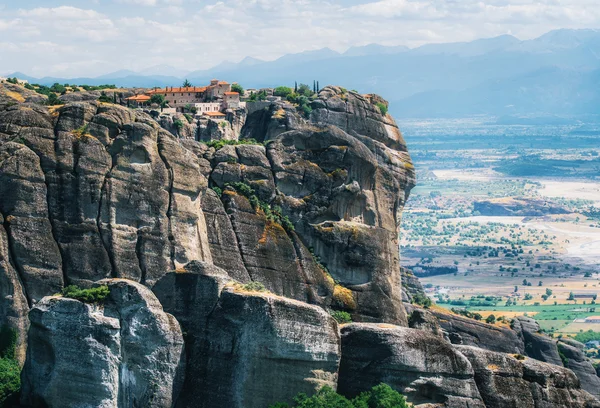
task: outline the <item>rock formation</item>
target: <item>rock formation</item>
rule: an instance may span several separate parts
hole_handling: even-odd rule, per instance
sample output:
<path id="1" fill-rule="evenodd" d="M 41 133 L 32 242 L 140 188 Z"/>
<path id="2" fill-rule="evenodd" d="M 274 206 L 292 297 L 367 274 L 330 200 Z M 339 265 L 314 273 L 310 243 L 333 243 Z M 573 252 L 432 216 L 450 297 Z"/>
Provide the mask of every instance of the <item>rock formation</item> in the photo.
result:
<path id="1" fill-rule="evenodd" d="M 485 350 L 469 346 L 456 346 L 457 350 L 467 357 L 473 367 L 476 382 L 482 398 L 488 408 L 515 407 L 579 407 L 583 408 L 600 407 L 600 402 L 590 394 L 580 389 L 579 379 L 570 371 L 564 368 L 527 358 L 520 360 L 510 355 Z"/>
<path id="2" fill-rule="evenodd" d="M 440 337 L 418 330 L 383 324 L 351 324 L 342 327 L 342 357 L 340 368 L 338 389 L 343 394 L 353 396 L 383 382 L 407 396 L 407 400 L 414 404 L 442 404 L 449 407 L 485 407 L 482 401 L 474 379 L 473 369 L 466 358 Z"/>
<path id="3" fill-rule="evenodd" d="M 99 283 L 108 285 L 111 292 L 104 305 L 90 305 L 77 300 L 59 297 L 47 297 L 33 307 L 29 315 L 31 324 L 27 357 L 22 376 L 23 380 L 22 401 L 26 406 L 69 407 L 167 407 L 172 406 L 178 395 L 183 377 L 183 339 L 179 325 L 173 316 L 164 313 L 160 304 L 149 289 L 139 284 L 123 280 L 106 280 Z"/>
<path id="4" fill-rule="evenodd" d="M 52 110 L 3 92 L 0 105 L 0 327 L 17 330 L 17 359 L 24 364 L 22 399 L 23 406 L 173 407 L 265 407 L 274 402 L 290 402 L 297 392 L 312 393 L 319 386 L 328 384 L 351 397 L 383 381 L 407 395 L 409 401 L 426 406 L 468 407 L 503 406 L 504 401 L 518 401 L 520 391 L 536 407 L 597 406 L 596 398 L 582 390 L 597 391 L 598 380 L 577 344 L 544 338 L 530 321 L 517 318 L 511 330 L 409 304 L 424 292 L 415 276 L 399 267 L 398 238 L 402 210 L 416 177 L 404 139 L 390 115 L 381 115 L 382 98 L 330 86 L 323 89 L 304 111 L 287 102 L 255 102 L 245 111 L 227 112 L 228 133 L 184 124 L 184 129 L 138 110 L 94 101 L 71 102 Z M 84 288 L 107 284 L 111 293 L 103 304 L 89 304 L 55 295 L 72 283 Z M 329 314 L 347 311 L 357 323 L 340 327 Z M 230 140 L 245 139 L 223 146 L 199 141 Z M 527 354 L 530 358 L 522 362 L 504 353 Z M 498 373 L 488 366 L 498 359 Z M 561 353 L 569 362 L 564 369 Z"/>
<path id="5" fill-rule="evenodd" d="M 167 274 L 154 287 L 154 291 L 165 308 L 180 320 L 185 333 L 188 350 L 188 361 L 185 386 L 178 407 L 218 407 L 261 408 L 276 402 L 290 402 L 297 392 L 312 393 L 317 387 L 325 385 L 335 387 L 340 356 L 337 324 L 325 311 L 318 307 L 266 293 L 254 291 L 232 281 L 224 270 L 207 263 L 193 262 L 178 272 Z"/>
<path id="6" fill-rule="evenodd" d="M 498 198 L 496 199 L 482 200 L 474 202 L 474 210 L 484 216 L 541 216 L 559 214 L 569 214 L 570 212 L 566 207 L 552 203 L 542 199 L 522 198 Z"/>

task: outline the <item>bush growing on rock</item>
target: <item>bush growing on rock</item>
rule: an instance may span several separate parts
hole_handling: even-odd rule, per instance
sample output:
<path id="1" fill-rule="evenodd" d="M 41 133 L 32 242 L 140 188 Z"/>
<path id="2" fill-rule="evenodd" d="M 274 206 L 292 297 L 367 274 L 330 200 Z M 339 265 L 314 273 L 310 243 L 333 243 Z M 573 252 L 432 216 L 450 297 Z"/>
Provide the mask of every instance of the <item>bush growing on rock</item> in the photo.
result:
<path id="1" fill-rule="evenodd" d="M 294 408 L 408 408 L 405 397 L 386 384 L 381 384 L 374 387 L 369 392 L 364 392 L 352 400 L 350 400 L 339 394 L 329 387 L 323 387 L 314 395 L 310 397 L 303 393 L 298 394 L 294 399 Z M 287 403 L 275 403 L 268 408 L 291 408 Z"/>
<path id="2" fill-rule="evenodd" d="M 388 111 L 388 107 L 384 104 L 380 102 L 375 105 L 380 109 L 382 115 L 386 115 Z"/>
<path id="3" fill-rule="evenodd" d="M 15 351 L 17 339 L 17 331 L 5 326 L 0 329 L 0 408 L 7 407 L 11 407 L 16 405 L 18 401 L 19 392 L 21 384 L 20 379 L 20 368 L 18 363 L 15 359 Z"/>
<path id="4" fill-rule="evenodd" d="M 274 94 L 275 96 L 279 96 L 283 98 L 286 98 L 293 93 L 293 89 L 289 87 L 284 86 L 280 86 L 276 88 L 275 87 Z"/>
<path id="5" fill-rule="evenodd" d="M 254 139 L 241 139 L 239 140 L 215 140 L 207 142 L 206 141 L 206 145 L 210 148 L 211 147 L 215 149 L 215 150 L 219 150 L 225 146 L 232 145 L 234 146 L 239 145 L 262 145 Z M 221 122 L 226 123 L 227 122 Z"/>
<path id="6" fill-rule="evenodd" d="M 431 300 L 428 296 L 418 293 L 413 296 L 413 303 L 419 305 L 423 306 L 424 308 L 428 308 L 432 305 L 432 301 Z"/>
<path id="7" fill-rule="evenodd" d="M 332 317 L 340 324 L 344 324 L 351 323 L 352 321 L 351 315 L 347 312 L 343 311 L 335 311 L 331 313 Z"/>
<path id="8" fill-rule="evenodd" d="M 70 285 L 63 290 L 61 294 L 64 297 L 78 300 L 85 303 L 102 303 L 106 298 L 110 292 L 107 286 L 99 286 L 94 288 L 88 289 L 82 289 L 74 285 Z"/>
<path id="9" fill-rule="evenodd" d="M 254 210 L 258 211 L 259 210 L 263 212 L 268 221 L 276 223 L 282 226 L 286 231 L 291 232 L 295 230 L 295 228 L 288 216 L 282 214 L 282 209 L 278 205 L 271 208 L 270 204 L 260 200 L 252 187 L 245 183 L 241 182 L 236 182 L 231 184 L 226 184 L 226 186 L 231 187 L 236 190 L 236 192 L 244 196 L 248 199 Z"/>
<path id="10" fill-rule="evenodd" d="M 240 288 L 245 291 L 252 292 L 266 292 L 268 291 L 262 282 L 251 282 L 243 285 L 240 285 Z"/>

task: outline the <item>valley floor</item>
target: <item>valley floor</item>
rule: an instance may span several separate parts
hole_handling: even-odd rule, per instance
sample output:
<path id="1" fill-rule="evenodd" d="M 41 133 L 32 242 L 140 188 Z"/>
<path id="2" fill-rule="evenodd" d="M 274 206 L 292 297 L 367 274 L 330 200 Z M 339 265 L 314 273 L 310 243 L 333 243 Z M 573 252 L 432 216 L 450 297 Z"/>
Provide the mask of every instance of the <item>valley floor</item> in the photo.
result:
<path id="1" fill-rule="evenodd" d="M 596 309 L 596 297 L 600 292 L 600 138 L 600 128 L 584 137 L 578 136 L 576 126 L 498 126 L 482 120 L 449 121 L 401 122 L 417 171 L 418 182 L 404 211 L 401 256 L 403 266 L 414 270 L 429 294 L 441 307 L 466 309 L 486 317 L 491 314 L 508 318 L 523 314 L 534 317 L 544 330 L 558 334 L 570 335 L 589 330 L 600 332 L 600 324 L 589 324 L 574 320 L 600 314 L 600 308 Z M 522 208 L 515 209 L 509 205 L 514 199 L 526 201 Z M 492 201 L 483 213 L 476 208 L 476 203 Z M 559 214 L 550 208 L 565 209 Z"/>

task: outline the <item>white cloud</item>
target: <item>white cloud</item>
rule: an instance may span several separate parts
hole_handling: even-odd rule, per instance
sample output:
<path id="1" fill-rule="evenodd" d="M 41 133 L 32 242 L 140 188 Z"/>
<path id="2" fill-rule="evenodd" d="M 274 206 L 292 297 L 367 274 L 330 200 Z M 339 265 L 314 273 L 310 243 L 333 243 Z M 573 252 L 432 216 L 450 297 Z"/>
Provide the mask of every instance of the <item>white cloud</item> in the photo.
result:
<path id="1" fill-rule="evenodd" d="M 157 0 L 117 0 L 117 3 L 126 4 L 138 5 L 147 6 L 154 6 L 157 4 Z"/>
<path id="2" fill-rule="evenodd" d="M 579 28 L 600 26 L 600 8 L 595 0 L 403 0 L 105 0 L 87 4 L 91 9 L 76 8 L 73 1 L 64 0 L 64 5 L 52 8 L 44 7 L 2 11 L 0 26 L 3 56 L 0 60 L 0 71 L 15 69 L 34 75 L 95 75 L 122 68 L 140 70 L 152 65 L 167 64 L 192 70 L 206 68 L 226 60 L 238 61 L 248 55 L 264 59 L 274 59 L 284 54 L 329 47 L 340 52 L 353 45 L 379 44 L 417 46 L 431 42 L 464 41 L 510 33 L 520 38 L 531 38 L 560 27 Z M 55 45 L 46 47 L 38 46 L 33 53 L 31 44 L 39 44 L 44 40 Z M 42 65 L 36 61 L 48 61 Z"/>
<path id="3" fill-rule="evenodd" d="M 42 19 L 97 19 L 102 17 L 101 14 L 93 10 L 86 10 L 70 6 L 62 6 L 54 8 L 36 8 L 29 10 L 24 10 L 22 9 L 18 11 L 18 15 L 25 17 L 34 17 Z"/>

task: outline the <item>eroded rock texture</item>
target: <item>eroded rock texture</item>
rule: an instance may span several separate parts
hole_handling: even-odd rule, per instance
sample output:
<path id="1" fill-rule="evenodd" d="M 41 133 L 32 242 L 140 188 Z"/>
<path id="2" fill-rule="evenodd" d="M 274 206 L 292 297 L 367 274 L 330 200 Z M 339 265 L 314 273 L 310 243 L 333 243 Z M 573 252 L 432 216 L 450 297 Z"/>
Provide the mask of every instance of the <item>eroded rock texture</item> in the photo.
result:
<path id="1" fill-rule="evenodd" d="M 468 358 L 472 365 L 475 375 L 476 382 L 483 400 L 488 408 L 521 407 L 525 408 L 532 407 L 571 407 L 588 408 L 600 406 L 600 402 L 590 394 L 580 389 L 580 384 L 579 380 L 572 371 L 550 364 L 544 363 L 528 358 L 519 360 L 513 356 L 468 346 L 455 346 L 459 351 Z"/>
<path id="2" fill-rule="evenodd" d="M 321 308 L 270 294 L 246 291 L 240 286 L 233 286 L 225 271 L 207 263 L 193 262 L 180 272 L 168 274 L 155 285 L 154 290 L 166 310 L 174 314 L 181 323 L 186 335 L 188 362 L 184 390 L 178 403 L 178 407 L 217 407 L 262 408 L 276 402 L 290 402 L 297 392 L 313 393 L 319 386 L 327 385 L 336 388 L 339 359 L 339 336 L 336 322 Z"/>
<path id="3" fill-rule="evenodd" d="M 342 357 L 339 376 L 339 391 L 348 395 L 355 395 L 381 383 L 386 383 L 406 396 L 408 401 L 416 405 L 423 404 L 438 404 L 449 407 L 485 407 L 482 401 L 475 383 L 473 370 L 468 360 L 440 337 L 418 330 L 382 324 L 351 324 L 342 327 Z"/>
<path id="4" fill-rule="evenodd" d="M 475 346 L 494 351 L 506 353 L 524 353 L 524 346 L 523 339 L 514 331 L 508 328 L 488 324 L 476 320 L 463 317 L 448 313 L 443 313 L 435 310 L 433 313 L 438 320 L 441 328 L 445 335 L 452 344 Z"/>
<path id="5" fill-rule="evenodd" d="M 101 283 L 109 285 L 110 294 L 104 305 L 89 305 L 76 300 L 57 297 L 46 297 L 31 310 L 30 317 L 29 345 L 23 375 L 22 403 L 29 407 L 171 407 L 177 398 L 183 376 L 183 339 L 179 325 L 173 316 L 164 313 L 160 304 L 148 288 L 126 280 L 108 280 Z"/>
<path id="6" fill-rule="evenodd" d="M 274 402 L 289 402 L 299 392 L 312 393 L 319 385 L 330 385 L 351 396 L 384 381 L 407 395 L 412 402 L 425 406 L 470 407 L 499 406 L 529 407 L 597 406 L 597 400 L 582 390 L 572 370 L 579 376 L 583 388 L 597 395 L 598 380 L 578 344 L 566 341 L 559 343 L 538 333 L 538 327 L 526 319 L 516 319 L 513 330 L 410 306 L 413 296 L 425 294 L 416 277 L 399 267 L 398 236 L 402 210 L 415 181 L 415 173 L 402 135 L 391 117 L 380 113 L 380 98 L 326 86 L 312 102 L 308 118 L 287 102 L 249 104 L 247 111 L 228 112 L 226 126 L 207 123 L 179 126 L 165 119 L 160 123 L 147 114 L 112 104 L 78 101 L 55 109 L 27 103 L 32 95 L 0 94 L 0 326 L 18 331 L 17 358 L 24 364 L 22 400 L 25 406 L 74 407 L 265 407 Z M 88 288 L 101 282 L 110 286 L 110 296 L 102 307 L 53 296 L 70 283 Z M 520 362 L 502 353 L 520 353 L 562 366 L 559 351 L 569 360 L 568 369 L 527 360 Z M 339 328 L 329 314 L 333 310 L 344 310 L 361 323 Z M 233 140 L 240 136 L 260 143 L 229 145 L 216 149 L 196 140 Z M 490 367 L 499 359 L 499 375 Z M 518 405 L 521 390 L 526 405 Z"/>

